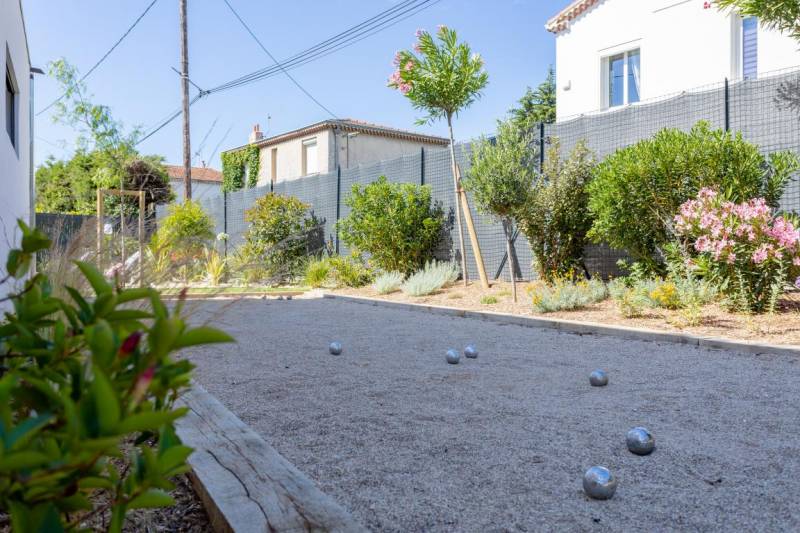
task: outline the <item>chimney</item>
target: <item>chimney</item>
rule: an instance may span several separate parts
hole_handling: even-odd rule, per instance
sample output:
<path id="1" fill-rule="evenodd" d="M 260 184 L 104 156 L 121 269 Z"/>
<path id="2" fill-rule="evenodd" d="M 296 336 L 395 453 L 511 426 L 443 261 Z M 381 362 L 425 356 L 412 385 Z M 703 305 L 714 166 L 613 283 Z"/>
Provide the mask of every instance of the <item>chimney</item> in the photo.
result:
<path id="1" fill-rule="evenodd" d="M 253 128 L 253 130 L 250 134 L 249 139 L 249 143 L 255 143 L 263 139 L 263 134 L 260 130 L 260 128 L 259 124 L 255 124 Z"/>

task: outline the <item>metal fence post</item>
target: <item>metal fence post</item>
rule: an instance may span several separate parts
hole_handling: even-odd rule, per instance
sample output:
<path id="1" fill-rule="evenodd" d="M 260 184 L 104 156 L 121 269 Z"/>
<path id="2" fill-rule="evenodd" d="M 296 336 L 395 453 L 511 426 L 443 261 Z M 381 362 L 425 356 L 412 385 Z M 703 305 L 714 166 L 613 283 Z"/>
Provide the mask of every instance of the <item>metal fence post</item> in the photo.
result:
<path id="1" fill-rule="evenodd" d="M 539 169 L 540 173 L 543 172 L 543 168 L 545 157 L 545 126 L 544 122 L 540 122 L 539 127 Z"/>
<path id="2" fill-rule="evenodd" d="M 725 132 L 730 132 L 730 110 L 729 87 L 729 80 L 726 76 L 724 84 L 724 110 L 725 116 L 724 120 L 725 128 Z"/>
<path id="3" fill-rule="evenodd" d="M 420 170 L 420 185 L 425 185 L 425 152 L 424 147 L 421 147 L 421 151 L 420 153 L 421 157 Z"/>
<path id="4" fill-rule="evenodd" d="M 228 236 L 228 225 L 227 221 L 228 217 L 228 192 L 223 190 L 223 232 Z M 228 245 L 229 237 L 224 239 L 224 256 L 227 257 L 228 249 Z"/>
<path id="5" fill-rule="evenodd" d="M 339 243 L 339 235 L 338 222 L 340 218 L 341 189 L 341 169 L 340 165 L 337 165 L 336 192 L 336 223 L 334 228 L 335 232 L 335 251 L 338 256 L 339 252 L 340 248 Z"/>

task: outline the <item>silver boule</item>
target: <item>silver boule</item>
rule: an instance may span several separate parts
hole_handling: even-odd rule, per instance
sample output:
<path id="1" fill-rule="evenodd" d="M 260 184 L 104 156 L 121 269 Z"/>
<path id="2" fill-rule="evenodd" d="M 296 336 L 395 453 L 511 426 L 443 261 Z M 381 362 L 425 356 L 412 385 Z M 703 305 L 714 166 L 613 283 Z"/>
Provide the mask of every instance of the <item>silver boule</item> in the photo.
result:
<path id="1" fill-rule="evenodd" d="M 617 482 L 616 478 L 607 468 L 600 466 L 594 466 L 587 470 L 583 478 L 583 488 L 587 495 L 593 499 L 604 500 L 610 499 L 614 494 L 617 487 Z"/>
<path id="2" fill-rule="evenodd" d="M 478 352 L 477 347 L 473 344 L 469 344 L 464 348 L 464 353 L 465 357 L 474 359 L 478 357 Z"/>
<path id="3" fill-rule="evenodd" d="M 629 450 L 633 453 L 639 455 L 648 455 L 655 449 L 655 440 L 651 433 L 645 427 L 635 427 L 628 431 L 626 438 L 626 443 Z"/>
<path id="4" fill-rule="evenodd" d="M 335 341 L 330 343 L 329 348 L 330 353 L 334 355 L 340 355 L 342 352 L 342 345 L 339 341 Z"/>
<path id="5" fill-rule="evenodd" d="M 448 349 L 446 355 L 446 357 L 447 363 L 452 364 L 458 364 L 460 361 L 460 356 L 459 352 L 454 349 Z"/>
<path id="6" fill-rule="evenodd" d="M 604 370 L 598 369 L 592 372 L 589 377 L 590 383 L 593 386 L 597 387 L 606 386 L 608 383 L 608 375 Z"/>

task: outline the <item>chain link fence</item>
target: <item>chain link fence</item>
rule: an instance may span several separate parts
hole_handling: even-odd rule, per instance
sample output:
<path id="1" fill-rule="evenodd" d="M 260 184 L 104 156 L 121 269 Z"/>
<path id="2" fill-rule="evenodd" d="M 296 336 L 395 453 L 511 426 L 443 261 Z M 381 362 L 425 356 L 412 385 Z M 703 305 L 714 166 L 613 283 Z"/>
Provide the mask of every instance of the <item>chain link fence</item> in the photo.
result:
<path id="1" fill-rule="evenodd" d="M 555 137 L 560 140 L 562 156 L 568 154 L 578 141 L 583 139 L 599 160 L 619 149 L 651 136 L 663 128 L 689 129 L 699 121 L 706 120 L 713 127 L 741 133 L 746 140 L 759 146 L 764 154 L 787 149 L 800 154 L 800 69 L 769 73 L 757 79 L 722 82 L 618 109 L 586 114 L 552 124 L 542 124 L 537 133 L 536 148 L 543 155 Z M 446 232 L 437 252 L 438 258 L 458 260 L 458 235 L 455 226 L 455 198 L 449 151 L 445 149 L 421 149 L 419 153 L 376 163 L 277 183 L 200 199 L 201 205 L 216 222 L 216 231 L 229 234 L 229 248 L 241 244 L 247 226 L 243 215 L 257 198 L 271 192 L 294 196 L 311 205 L 315 216 L 321 221 L 329 248 L 341 254 L 350 252 L 336 234 L 336 221 L 347 216 L 349 211 L 345 201 L 354 184 L 368 184 L 384 174 L 389 181 L 430 185 L 434 201 L 442 205 L 446 218 Z M 509 279 L 504 234 L 500 222 L 477 212 L 473 205 L 472 212 L 487 271 L 491 278 Z M 615 262 L 625 254 L 603 245 L 590 245 L 585 254 L 587 270 L 604 276 L 620 275 Z M 521 235 L 514 244 L 523 278 L 535 278 L 530 247 Z M 800 185 L 796 177 L 787 188 L 782 203 L 783 210 L 800 212 Z M 457 158 L 462 174 L 467 175 L 470 167 L 470 144 L 464 143 L 456 147 Z M 477 269 L 469 240 L 465 237 L 470 278 L 477 279 Z M 159 217 L 164 215 L 164 206 L 159 208 Z"/>

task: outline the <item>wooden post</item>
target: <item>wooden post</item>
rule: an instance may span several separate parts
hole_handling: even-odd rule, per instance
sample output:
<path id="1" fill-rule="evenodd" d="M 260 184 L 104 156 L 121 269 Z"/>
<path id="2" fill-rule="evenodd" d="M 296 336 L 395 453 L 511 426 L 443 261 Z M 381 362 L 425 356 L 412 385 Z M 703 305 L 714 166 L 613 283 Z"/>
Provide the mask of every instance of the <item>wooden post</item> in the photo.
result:
<path id="1" fill-rule="evenodd" d="M 145 192 L 142 190 L 139 191 L 139 283 L 140 287 L 144 287 L 144 248 L 145 226 L 145 210 L 146 206 L 145 201 Z"/>
<path id="2" fill-rule="evenodd" d="M 482 286 L 485 290 L 491 287 L 486 273 L 483 259 L 472 217 L 466 193 L 461 185 L 460 169 L 456 163 L 455 167 L 456 171 L 459 197 L 461 201 L 462 209 L 475 259 Z"/>
<path id="3" fill-rule="evenodd" d="M 183 151 L 184 183 L 185 191 L 184 198 L 186 202 L 192 200 L 191 161 L 189 99 L 189 74 L 188 41 L 187 4 L 187 0 L 179 0 L 181 45 L 180 49 L 181 55 L 181 72 L 183 127 Z"/>
<path id="4" fill-rule="evenodd" d="M 96 202 L 97 218 L 97 261 L 99 265 L 102 261 L 102 255 L 104 227 L 104 214 L 103 193 L 103 189 L 97 189 L 97 198 Z"/>

